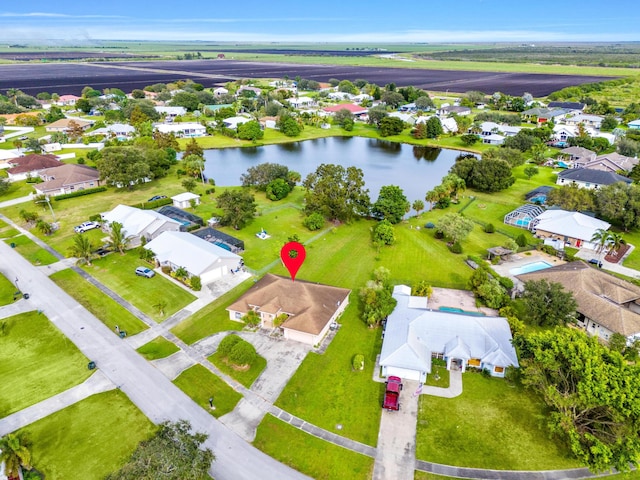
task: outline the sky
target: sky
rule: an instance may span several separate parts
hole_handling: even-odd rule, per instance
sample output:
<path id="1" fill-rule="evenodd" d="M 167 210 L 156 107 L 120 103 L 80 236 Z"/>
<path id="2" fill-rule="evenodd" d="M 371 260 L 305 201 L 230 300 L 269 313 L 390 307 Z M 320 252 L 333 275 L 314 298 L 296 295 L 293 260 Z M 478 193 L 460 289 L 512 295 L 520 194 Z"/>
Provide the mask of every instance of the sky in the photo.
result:
<path id="1" fill-rule="evenodd" d="M 28 0 L 21 2 L 0 1 L 0 42 L 65 42 L 74 44 L 96 40 L 188 40 L 242 42 L 413 42 L 446 43 L 452 42 L 619 41 L 640 41 L 640 8 L 618 2 L 607 3 L 600 0 L 583 0 L 568 3 L 555 0 L 457 0 L 408 2 L 325 0 L 320 2 L 287 0 L 272 2 L 261 0 L 182 2 L 163 0 L 148 1 L 130 0 L 114 0 L 93 2 Z"/>

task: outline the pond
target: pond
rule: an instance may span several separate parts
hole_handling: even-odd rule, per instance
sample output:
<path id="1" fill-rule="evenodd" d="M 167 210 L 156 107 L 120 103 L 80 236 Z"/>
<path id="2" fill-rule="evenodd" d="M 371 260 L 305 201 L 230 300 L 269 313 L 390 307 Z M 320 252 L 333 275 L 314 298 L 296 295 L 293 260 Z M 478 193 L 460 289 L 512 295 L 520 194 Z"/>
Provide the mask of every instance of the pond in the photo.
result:
<path id="1" fill-rule="evenodd" d="M 386 185 L 400 185 L 411 204 L 416 199 L 424 200 L 426 192 L 438 185 L 462 152 L 451 150 L 419 146 L 358 137 L 331 137 L 292 143 L 253 147 L 205 150 L 205 176 L 215 179 L 216 185 L 225 186 L 241 185 L 240 176 L 249 168 L 258 164 L 268 162 L 285 165 L 291 170 L 298 171 L 303 179 L 323 162 L 357 167 L 363 170 L 365 185 L 373 202 L 377 199 L 380 188 Z"/>

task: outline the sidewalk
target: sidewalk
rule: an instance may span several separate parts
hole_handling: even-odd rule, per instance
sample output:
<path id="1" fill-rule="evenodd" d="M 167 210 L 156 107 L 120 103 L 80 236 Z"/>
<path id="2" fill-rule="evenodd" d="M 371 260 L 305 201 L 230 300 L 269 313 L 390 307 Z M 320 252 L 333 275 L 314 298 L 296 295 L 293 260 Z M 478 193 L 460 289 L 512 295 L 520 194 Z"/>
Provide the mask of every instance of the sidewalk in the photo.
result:
<path id="1" fill-rule="evenodd" d="M 0 202 L 0 208 L 3 208 L 19 204 L 28 202 L 32 200 L 34 195 L 30 194 L 26 196 Z"/>

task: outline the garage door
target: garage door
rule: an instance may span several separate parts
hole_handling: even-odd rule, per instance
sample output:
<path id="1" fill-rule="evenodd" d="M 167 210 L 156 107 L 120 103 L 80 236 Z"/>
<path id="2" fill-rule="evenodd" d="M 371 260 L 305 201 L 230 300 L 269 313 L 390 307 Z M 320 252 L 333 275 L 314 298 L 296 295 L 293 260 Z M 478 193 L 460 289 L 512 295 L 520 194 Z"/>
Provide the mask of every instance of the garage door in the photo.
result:
<path id="1" fill-rule="evenodd" d="M 386 366 L 386 371 L 387 377 L 392 375 L 397 376 L 403 379 L 410 380 L 420 381 L 420 377 L 421 375 L 419 371 L 389 366 Z"/>
<path id="2" fill-rule="evenodd" d="M 221 268 L 215 268 L 201 275 L 201 283 L 203 284 L 207 284 L 212 282 L 216 280 L 221 277 L 223 273 Z"/>

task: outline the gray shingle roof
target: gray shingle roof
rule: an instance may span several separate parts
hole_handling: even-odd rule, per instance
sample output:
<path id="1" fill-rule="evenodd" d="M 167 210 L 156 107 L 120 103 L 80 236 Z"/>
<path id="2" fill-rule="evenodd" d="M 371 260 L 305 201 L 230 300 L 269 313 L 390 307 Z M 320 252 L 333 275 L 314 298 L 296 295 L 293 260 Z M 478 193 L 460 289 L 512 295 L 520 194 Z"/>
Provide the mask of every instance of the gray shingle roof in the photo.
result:
<path id="1" fill-rule="evenodd" d="M 628 178 L 612 172 L 597 170 L 582 168 L 577 169 L 570 169 L 559 173 L 558 177 L 568 180 L 592 183 L 602 185 L 608 185 L 620 182 L 624 182 L 628 184 L 632 183 L 632 180 Z"/>

